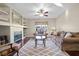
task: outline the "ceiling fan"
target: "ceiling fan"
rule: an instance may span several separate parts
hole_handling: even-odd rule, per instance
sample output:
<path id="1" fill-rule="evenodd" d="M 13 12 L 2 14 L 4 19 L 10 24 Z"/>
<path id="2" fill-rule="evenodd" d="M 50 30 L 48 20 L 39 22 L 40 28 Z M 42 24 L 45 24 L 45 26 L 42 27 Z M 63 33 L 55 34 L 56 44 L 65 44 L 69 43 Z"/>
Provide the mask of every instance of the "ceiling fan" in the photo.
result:
<path id="1" fill-rule="evenodd" d="M 35 15 L 38 16 L 42 16 L 40 17 L 45 16 L 47 17 L 48 15 L 48 11 L 41 9 L 37 11 Z"/>

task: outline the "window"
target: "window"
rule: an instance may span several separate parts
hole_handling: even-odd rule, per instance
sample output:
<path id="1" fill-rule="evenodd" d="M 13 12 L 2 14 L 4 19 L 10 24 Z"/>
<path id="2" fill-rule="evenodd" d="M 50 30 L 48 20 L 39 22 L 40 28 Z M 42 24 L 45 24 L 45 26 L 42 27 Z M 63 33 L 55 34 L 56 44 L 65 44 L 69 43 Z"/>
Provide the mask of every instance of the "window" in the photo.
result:
<path id="1" fill-rule="evenodd" d="M 45 22 L 35 22 L 35 27 L 37 31 L 42 31 L 46 32 L 47 30 L 47 26 L 48 22 L 47 21 Z"/>

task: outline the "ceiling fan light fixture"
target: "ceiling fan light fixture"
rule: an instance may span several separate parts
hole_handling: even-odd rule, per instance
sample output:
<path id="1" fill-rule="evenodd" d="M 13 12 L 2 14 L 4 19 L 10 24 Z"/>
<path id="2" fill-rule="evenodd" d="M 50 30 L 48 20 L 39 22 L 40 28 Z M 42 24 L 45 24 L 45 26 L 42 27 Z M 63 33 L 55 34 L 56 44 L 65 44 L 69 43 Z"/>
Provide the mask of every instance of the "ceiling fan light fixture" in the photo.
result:
<path id="1" fill-rule="evenodd" d="M 43 14 L 38 15 L 41 17 L 43 17 Z"/>
<path id="2" fill-rule="evenodd" d="M 39 13 L 37 12 L 34 14 L 39 15 Z"/>
<path id="3" fill-rule="evenodd" d="M 46 11 L 43 7 L 42 9 L 38 9 L 35 14 L 38 16 L 43 17 L 44 16 L 48 16 L 48 12 L 46 8 Z"/>

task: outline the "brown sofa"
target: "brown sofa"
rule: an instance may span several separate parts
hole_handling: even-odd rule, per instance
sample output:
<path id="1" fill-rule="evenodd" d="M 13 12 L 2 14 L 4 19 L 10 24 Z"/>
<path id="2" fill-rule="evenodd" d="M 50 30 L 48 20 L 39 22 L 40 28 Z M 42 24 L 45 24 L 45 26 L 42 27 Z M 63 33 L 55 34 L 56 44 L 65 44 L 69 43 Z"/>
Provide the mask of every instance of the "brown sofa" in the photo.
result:
<path id="1" fill-rule="evenodd" d="M 70 51 L 79 51 L 79 33 L 72 33 L 72 36 L 65 38 L 64 37 L 63 46 L 63 50 Z"/>
<path id="2" fill-rule="evenodd" d="M 69 42 L 72 43 L 70 42 L 75 43 L 79 43 L 79 33 L 72 33 L 72 35 L 66 38 L 64 38 L 64 42 Z"/>

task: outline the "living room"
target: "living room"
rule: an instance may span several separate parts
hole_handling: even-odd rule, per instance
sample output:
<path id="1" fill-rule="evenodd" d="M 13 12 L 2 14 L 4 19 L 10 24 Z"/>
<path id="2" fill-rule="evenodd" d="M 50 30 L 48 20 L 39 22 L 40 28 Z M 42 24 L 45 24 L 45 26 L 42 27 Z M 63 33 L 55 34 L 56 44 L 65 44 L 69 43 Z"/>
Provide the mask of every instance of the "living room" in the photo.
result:
<path id="1" fill-rule="evenodd" d="M 48 52 L 45 52 L 48 54 L 46 55 L 43 51 L 43 55 L 50 56 L 54 55 L 55 56 L 62 56 L 60 55 L 64 56 L 65 55 L 70 56 L 68 55 L 72 56 L 74 55 L 79 56 L 79 48 L 78 44 L 79 38 L 79 27 L 78 29 L 79 23 L 78 24 L 79 20 L 79 15 L 78 17 L 79 13 L 79 4 L 77 3 L 63 3 L 59 4 L 51 3 L 0 3 L 0 54 L 1 56 L 6 55 L 12 55 L 10 56 L 14 55 L 25 56 L 31 55 L 35 56 L 38 55 L 38 56 L 42 54 L 42 52 L 41 52 L 38 51 L 40 46 L 42 46 L 41 44 L 36 44 L 38 45 L 37 49 L 38 49 L 37 51 L 35 47 L 34 46 L 36 45 L 30 45 L 35 43 L 31 41 L 36 38 L 33 37 L 35 36 L 34 33 L 35 33 L 37 28 L 39 27 L 45 29 L 46 31 L 48 42 L 46 45 L 46 46 L 50 47 L 48 46 L 52 47 L 52 44 L 50 40 L 51 39 L 53 38 L 54 32 L 56 37 L 59 33 L 60 32 L 64 32 L 62 31 L 66 32 L 66 36 L 64 38 L 64 44 L 61 45 L 61 46 L 63 45 L 63 49 L 65 52 L 66 53 L 60 52 L 59 48 L 58 51 L 59 54 L 56 53 L 52 54 L 52 50 L 53 49 L 45 48 L 43 46 L 44 51 L 47 49 Z M 28 53 L 22 54 L 24 53 L 23 50 L 24 49 L 26 48 L 27 49 L 28 46 L 30 49 L 26 50 L 29 51 L 29 50 L 32 51 L 30 54 L 30 52 Z M 12 50 L 10 51 L 10 48 L 5 49 L 6 45 L 10 46 Z M 35 51 L 39 52 L 39 54 L 34 52 L 36 54 L 32 54 L 34 53 L 32 52 Z M 32 50 L 31 48 L 29 47 L 32 47 L 33 46 Z M 46 9 L 47 6 L 48 9 Z M 69 34 L 70 36 L 70 37 L 68 36 Z M 54 49 L 55 47 L 55 46 L 53 47 Z M 39 6 L 40 8 L 37 7 Z M 28 8 L 31 7 L 33 8 Z M 41 43 L 40 41 L 39 43 Z M 9 52 L 7 52 L 8 50 Z M 51 53 L 49 53 L 50 51 Z M 27 7 L 24 7 L 25 6 Z M 45 10 L 44 8 L 45 7 Z M 54 44 L 54 41 L 53 42 Z"/>

